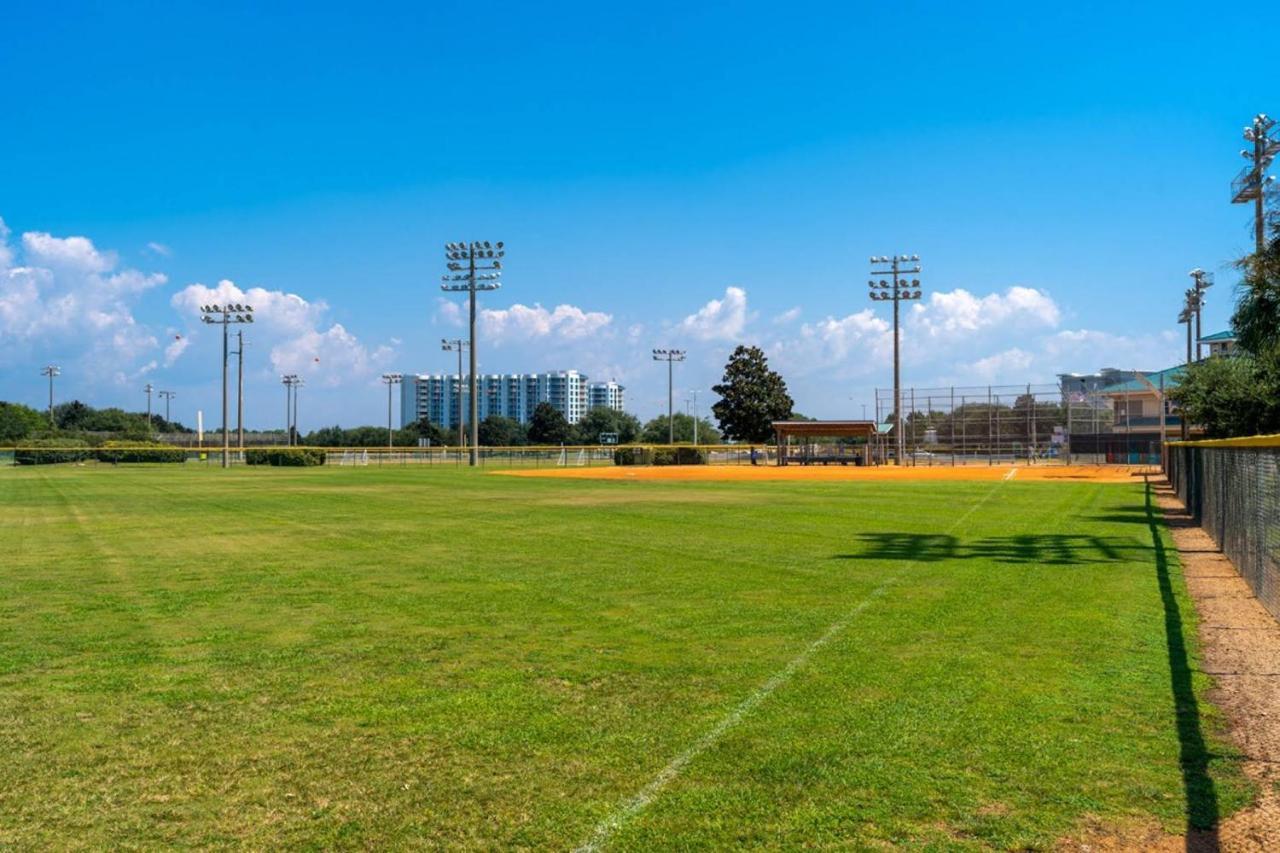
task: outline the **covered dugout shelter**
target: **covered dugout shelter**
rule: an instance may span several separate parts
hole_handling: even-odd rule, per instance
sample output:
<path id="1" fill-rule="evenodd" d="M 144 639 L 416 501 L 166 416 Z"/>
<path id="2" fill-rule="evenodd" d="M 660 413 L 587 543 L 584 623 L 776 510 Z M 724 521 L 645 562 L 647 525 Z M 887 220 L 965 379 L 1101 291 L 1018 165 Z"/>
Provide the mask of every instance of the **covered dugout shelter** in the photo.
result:
<path id="1" fill-rule="evenodd" d="M 801 464 L 846 464 L 869 465 L 873 463 L 873 443 L 878 432 L 876 422 L 867 420 L 784 420 L 772 422 L 777 442 L 777 464 L 781 466 L 792 463 Z M 863 443 L 851 444 L 817 444 L 817 438 L 846 438 L 863 439 Z"/>

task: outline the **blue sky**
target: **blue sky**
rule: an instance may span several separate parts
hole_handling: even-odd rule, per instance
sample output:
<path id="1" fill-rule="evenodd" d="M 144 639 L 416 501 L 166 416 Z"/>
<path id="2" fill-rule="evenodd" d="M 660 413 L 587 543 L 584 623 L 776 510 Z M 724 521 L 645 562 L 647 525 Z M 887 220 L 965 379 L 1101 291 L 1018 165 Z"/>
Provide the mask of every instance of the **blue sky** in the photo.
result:
<path id="1" fill-rule="evenodd" d="M 386 416 L 378 373 L 451 370 L 438 339 L 463 331 L 438 289 L 445 240 L 502 238 L 509 248 L 505 288 L 483 298 L 481 369 L 489 373 L 574 368 L 627 385 L 630 409 L 647 418 L 665 406 L 665 369 L 648 358 L 652 346 L 686 347 L 690 360 L 677 371 L 678 397 L 698 388 L 704 407 L 727 354 L 739 341 L 764 345 L 805 414 L 851 416 L 889 379 L 885 309 L 865 296 L 869 254 L 920 253 L 926 298 L 906 318 L 904 381 L 917 386 L 1051 380 L 1056 371 L 1167 367 L 1183 348 L 1175 315 L 1192 266 L 1218 272 L 1205 317 L 1212 332 L 1230 316 L 1231 260 L 1250 248 L 1247 208 L 1229 205 L 1228 183 L 1239 167 L 1240 129 L 1256 111 L 1280 112 L 1263 56 L 1240 49 L 1257 35 L 1256 9 L 1184 4 L 860 4 L 469 4 L 240 6 L 236 4 L 23 4 L 7 10 L 0 76 L 6 82 L 0 152 L 0 398 L 42 404 L 41 364 L 62 364 L 59 397 L 141 408 L 145 382 L 176 390 L 175 418 L 216 420 L 219 343 L 192 311 L 206 293 L 253 293 L 260 304 L 247 361 L 248 425 L 278 427 L 282 370 L 306 373 L 301 426 L 378 422 Z"/>

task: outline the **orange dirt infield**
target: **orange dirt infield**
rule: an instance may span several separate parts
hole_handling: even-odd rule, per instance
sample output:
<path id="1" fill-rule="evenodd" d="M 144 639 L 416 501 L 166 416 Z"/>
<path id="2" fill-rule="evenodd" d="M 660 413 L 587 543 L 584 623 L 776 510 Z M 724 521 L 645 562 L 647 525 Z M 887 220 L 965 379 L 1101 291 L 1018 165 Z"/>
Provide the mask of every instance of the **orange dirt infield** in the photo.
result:
<path id="1" fill-rule="evenodd" d="M 1150 466 L 1049 465 L 1012 467 L 1007 465 L 986 465 L 918 467 L 879 466 L 867 468 L 847 466 L 699 466 L 546 468 L 531 470 L 507 470 L 494 473 L 516 476 L 603 480 L 627 480 L 726 482 L 803 481 L 990 481 L 994 480 L 1117 483 L 1137 483 L 1144 474 L 1157 473 L 1157 469 Z"/>

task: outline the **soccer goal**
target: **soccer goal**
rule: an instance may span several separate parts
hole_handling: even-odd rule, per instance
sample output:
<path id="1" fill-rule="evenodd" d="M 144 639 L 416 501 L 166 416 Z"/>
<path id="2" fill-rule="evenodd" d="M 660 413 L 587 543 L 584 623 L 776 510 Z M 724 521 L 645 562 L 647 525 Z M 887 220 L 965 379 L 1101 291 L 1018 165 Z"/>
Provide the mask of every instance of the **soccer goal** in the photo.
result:
<path id="1" fill-rule="evenodd" d="M 351 450 L 344 450 L 340 461 L 340 465 L 345 466 L 349 465 L 360 466 L 368 466 L 368 450 L 355 451 Z"/>

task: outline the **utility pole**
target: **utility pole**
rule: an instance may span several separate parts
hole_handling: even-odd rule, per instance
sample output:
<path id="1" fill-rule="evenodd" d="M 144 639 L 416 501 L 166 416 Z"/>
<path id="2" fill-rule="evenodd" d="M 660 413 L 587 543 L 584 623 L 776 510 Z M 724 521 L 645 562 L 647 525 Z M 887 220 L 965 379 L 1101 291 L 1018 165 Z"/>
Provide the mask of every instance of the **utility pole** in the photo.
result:
<path id="1" fill-rule="evenodd" d="M 693 428 L 693 445 L 698 446 L 698 414 L 697 401 L 698 391 L 695 389 L 690 392 L 690 402 L 692 410 Z"/>
<path id="2" fill-rule="evenodd" d="M 1178 317 L 1178 322 L 1185 324 L 1187 328 L 1186 337 L 1186 363 L 1189 368 L 1192 362 L 1192 326 L 1195 320 L 1195 315 L 1199 309 L 1200 293 L 1197 289 L 1193 288 L 1185 292 L 1185 303 Z M 1185 411 L 1180 415 L 1181 431 L 1181 437 L 1185 442 L 1189 437 L 1189 425 L 1186 418 Z"/>
<path id="3" fill-rule="evenodd" d="M 393 446 L 392 396 L 392 390 L 394 386 L 402 383 L 403 379 L 403 374 L 399 373 L 383 373 L 381 379 L 387 386 L 388 449 L 390 450 Z"/>
<path id="4" fill-rule="evenodd" d="M 457 386 L 457 413 L 456 426 L 458 433 L 460 446 L 467 446 L 463 429 L 463 395 L 462 391 L 463 383 L 463 352 L 469 348 L 470 344 L 459 337 L 458 339 L 442 339 L 442 351 L 456 351 L 458 355 Z"/>
<path id="5" fill-rule="evenodd" d="M 1195 310 L 1195 357 L 1198 362 L 1202 357 L 1202 346 L 1201 342 L 1202 334 L 1201 318 L 1204 299 L 1204 292 L 1215 283 L 1213 273 L 1206 272 L 1199 268 L 1195 268 L 1189 274 L 1194 280 L 1194 289 L 1197 295 Z"/>
<path id="6" fill-rule="evenodd" d="M 243 359 L 245 343 L 242 330 L 237 330 L 237 349 L 235 353 L 238 358 L 237 381 L 237 431 L 238 439 L 237 444 L 239 449 L 244 450 L 243 405 Z"/>
<path id="7" fill-rule="evenodd" d="M 669 444 L 674 444 L 673 392 L 673 366 L 675 362 L 681 362 L 685 360 L 686 354 L 685 350 L 667 349 L 654 349 L 652 352 L 654 361 L 666 361 L 668 365 L 668 411 L 669 433 Z"/>
<path id="8" fill-rule="evenodd" d="M 176 396 L 176 392 L 170 391 L 162 390 L 157 392 L 161 398 L 165 400 L 165 417 L 166 427 L 170 422 L 170 402 L 173 397 Z"/>
<path id="9" fill-rule="evenodd" d="M 906 300 L 918 300 L 921 296 L 919 279 L 908 279 L 903 276 L 918 275 L 921 271 L 918 255 L 904 255 L 870 257 L 871 275 L 881 277 L 878 281 L 873 279 L 869 281 L 870 297 L 873 301 L 893 301 L 893 343 L 894 431 L 896 435 L 895 465 L 902 466 L 905 449 L 905 437 L 903 433 L 900 369 L 900 302 Z M 892 276 L 890 280 L 882 276 Z"/>
<path id="10" fill-rule="evenodd" d="M 147 396 L 147 411 L 148 431 L 153 433 L 152 404 L 152 394 L 154 390 L 153 383 L 149 383 L 145 386 L 144 390 Z"/>
<path id="11" fill-rule="evenodd" d="M 1262 254 L 1265 244 L 1265 204 L 1267 192 L 1276 178 L 1265 174 L 1276 154 L 1280 152 L 1280 140 L 1272 136 L 1271 131 L 1276 127 L 1276 121 L 1265 114 L 1259 113 L 1243 131 L 1244 139 L 1252 144 L 1252 149 L 1243 149 L 1240 153 L 1249 163 L 1232 182 L 1232 203 L 1246 203 L 1252 201 L 1254 205 L 1254 225 L 1256 253 Z"/>
<path id="12" fill-rule="evenodd" d="M 48 407 L 50 426 L 51 429 L 56 429 L 56 425 L 54 415 L 54 378 L 60 375 L 61 371 L 59 366 L 54 365 L 49 365 L 41 369 L 41 375 L 48 377 L 49 383 L 49 398 Z"/>
<path id="13" fill-rule="evenodd" d="M 298 389 L 303 384 L 303 380 L 296 374 L 289 374 L 282 377 L 282 383 L 286 388 L 286 437 L 288 446 L 293 446 L 295 442 L 297 407 L 296 398 Z"/>
<path id="14" fill-rule="evenodd" d="M 201 307 L 202 321 L 206 324 L 222 326 L 223 333 L 222 360 L 222 440 L 223 448 L 221 466 L 228 469 L 230 463 L 229 454 L 230 446 L 228 426 L 228 395 L 227 382 L 229 345 L 229 324 L 253 323 L 253 306 L 229 303 L 224 305 L 213 304 Z"/>
<path id="15" fill-rule="evenodd" d="M 469 391 L 470 427 L 471 436 L 469 459 L 469 466 L 478 466 L 478 410 L 476 332 L 476 291 L 498 290 L 504 254 L 504 243 L 499 241 L 492 245 L 487 241 L 473 241 L 469 243 L 447 243 L 445 247 L 447 266 L 452 274 L 442 276 L 441 290 L 455 292 L 464 291 L 469 294 L 470 361 Z"/>

